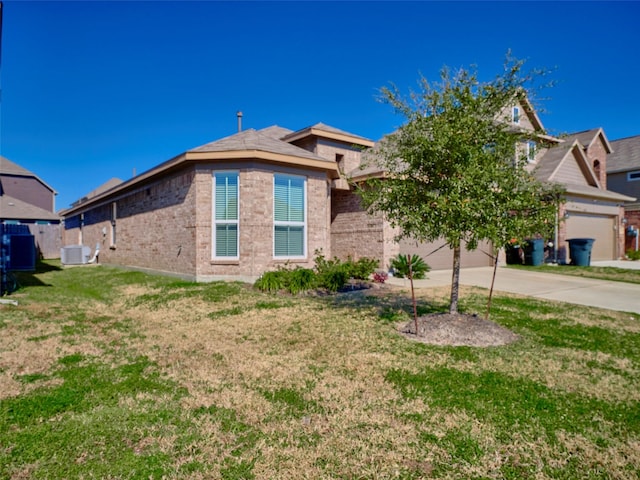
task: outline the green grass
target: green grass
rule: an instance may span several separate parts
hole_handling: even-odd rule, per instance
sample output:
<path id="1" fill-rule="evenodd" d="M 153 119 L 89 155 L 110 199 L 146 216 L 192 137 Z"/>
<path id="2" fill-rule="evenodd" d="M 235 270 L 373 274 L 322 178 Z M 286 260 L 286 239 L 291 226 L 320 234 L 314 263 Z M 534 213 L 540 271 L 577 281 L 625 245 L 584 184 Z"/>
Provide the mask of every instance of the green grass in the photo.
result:
<path id="1" fill-rule="evenodd" d="M 539 272 L 550 273 L 596 279 L 623 282 L 636 284 L 640 284 L 640 269 L 628 269 L 613 267 L 598 267 L 594 266 L 584 267 L 565 265 L 559 265 L 555 266 L 549 265 L 542 265 L 534 267 L 529 266 L 509 265 L 508 268 L 512 268 Z"/>
<path id="2" fill-rule="evenodd" d="M 390 295 L 361 294 L 321 297 L 269 295 L 237 283 L 198 284 L 103 267 L 64 269 L 45 264 L 13 296 L 20 306 L 0 306 L 0 408 L 0 478 L 68 479 L 72 478 L 173 479 L 333 478 L 352 479 L 418 479 L 423 478 L 590 479 L 639 478 L 640 470 L 640 315 L 512 296 L 494 296 L 491 319 L 521 335 L 519 342 L 503 347 L 485 348 L 433 346 L 409 341 L 395 332 L 395 323 L 408 320 L 411 304 L 406 292 L 394 289 Z M 418 290 L 418 304 L 421 315 L 446 310 L 447 291 Z M 460 307 L 464 312 L 483 312 L 487 294 L 484 290 L 463 288 Z"/>

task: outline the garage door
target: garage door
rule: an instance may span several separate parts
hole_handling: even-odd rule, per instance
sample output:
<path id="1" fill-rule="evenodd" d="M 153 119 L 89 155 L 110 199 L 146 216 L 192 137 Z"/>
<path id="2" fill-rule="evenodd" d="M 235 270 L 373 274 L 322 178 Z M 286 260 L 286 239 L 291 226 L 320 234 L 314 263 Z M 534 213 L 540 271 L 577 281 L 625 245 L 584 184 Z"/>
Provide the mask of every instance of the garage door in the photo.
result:
<path id="1" fill-rule="evenodd" d="M 594 238 L 595 240 L 592 249 L 591 260 L 611 260 L 616 258 L 615 239 L 615 224 L 614 217 L 608 216 L 583 214 L 569 211 L 569 216 L 566 220 L 566 228 L 567 234 L 566 239 L 579 238 Z"/>
<path id="2" fill-rule="evenodd" d="M 400 241 L 400 253 L 405 254 L 416 254 L 421 256 L 426 263 L 430 266 L 432 270 L 441 270 L 452 269 L 453 261 L 453 250 L 445 246 L 434 253 L 433 252 L 444 244 L 444 241 L 418 244 L 414 241 L 405 239 Z M 477 249 L 473 251 L 469 251 L 463 248 L 461 254 L 461 267 L 465 268 L 487 266 L 492 266 L 492 260 L 490 256 L 492 250 L 489 243 L 480 243 Z"/>

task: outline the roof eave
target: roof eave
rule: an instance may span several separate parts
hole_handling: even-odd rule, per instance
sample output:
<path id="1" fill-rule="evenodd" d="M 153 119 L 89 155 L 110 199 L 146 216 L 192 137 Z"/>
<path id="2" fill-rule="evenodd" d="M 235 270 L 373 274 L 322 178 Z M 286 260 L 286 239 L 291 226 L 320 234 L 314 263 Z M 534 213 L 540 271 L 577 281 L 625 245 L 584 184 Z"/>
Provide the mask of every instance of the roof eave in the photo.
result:
<path id="1" fill-rule="evenodd" d="M 358 145 L 371 148 L 375 145 L 374 141 L 353 135 L 343 134 L 335 132 L 331 132 L 313 127 L 309 127 L 300 131 L 287 135 L 280 140 L 291 143 L 310 136 L 314 136 L 326 138 L 346 143 Z"/>

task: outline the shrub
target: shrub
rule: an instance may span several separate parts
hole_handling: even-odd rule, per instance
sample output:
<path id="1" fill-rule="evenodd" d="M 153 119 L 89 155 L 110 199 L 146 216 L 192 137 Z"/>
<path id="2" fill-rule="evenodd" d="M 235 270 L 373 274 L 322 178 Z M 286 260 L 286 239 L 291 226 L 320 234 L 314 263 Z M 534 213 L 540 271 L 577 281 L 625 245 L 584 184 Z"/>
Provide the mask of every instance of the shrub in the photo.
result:
<path id="1" fill-rule="evenodd" d="M 284 289 L 286 284 L 285 280 L 286 272 L 285 270 L 280 270 L 276 271 L 272 271 L 263 273 L 257 280 L 254 284 L 255 287 L 262 291 L 271 292 L 276 292 Z"/>
<path id="2" fill-rule="evenodd" d="M 316 276 L 312 269 L 299 268 L 289 271 L 287 289 L 293 295 L 310 290 L 316 285 Z"/>
<path id="3" fill-rule="evenodd" d="M 394 275 L 403 278 L 409 276 L 409 255 L 404 255 L 400 254 L 391 260 L 391 266 L 394 271 Z M 419 255 L 410 255 L 411 259 L 411 269 L 414 279 L 422 279 L 426 277 L 426 273 L 430 270 L 430 268 Z"/>
<path id="4" fill-rule="evenodd" d="M 325 288 L 331 292 L 335 292 L 342 288 L 347 282 L 348 278 L 347 272 L 342 268 L 333 268 L 335 269 L 328 270 L 324 272 L 318 276 L 318 282 L 319 286 Z"/>
<path id="5" fill-rule="evenodd" d="M 626 253 L 627 257 L 631 260 L 640 260 L 640 250 L 637 251 L 633 249 L 629 249 Z"/>
<path id="6" fill-rule="evenodd" d="M 373 274 L 375 270 L 378 266 L 378 261 L 374 259 L 364 257 L 354 262 L 350 257 L 345 263 L 345 266 L 347 270 L 348 276 L 352 278 L 362 280 L 366 280 Z"/>

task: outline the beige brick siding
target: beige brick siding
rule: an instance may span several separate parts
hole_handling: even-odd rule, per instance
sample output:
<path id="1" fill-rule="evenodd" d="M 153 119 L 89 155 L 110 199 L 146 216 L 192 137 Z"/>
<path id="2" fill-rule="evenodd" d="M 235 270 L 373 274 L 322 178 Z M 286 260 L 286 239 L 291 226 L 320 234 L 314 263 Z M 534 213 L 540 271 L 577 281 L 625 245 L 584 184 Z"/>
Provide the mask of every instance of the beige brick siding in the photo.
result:
<path id="1" fill-rule="evenodd" d="M 589 160 L 590 165 L 595 172 L 602 189 L 607 189 L 607 177 L 606 173 L 607 159 L 607 152 L 604 143 L 599 135 L 595 142 L 594 140 L 587 150 L 587 157 Z M 599 167 L 595 169 L 595 161 L 599 162 Z"/>
<path id="2" fill-rule="evenodd" d="M 195 176 L 194 167 L 191 166 L 156 181 L 139 186 L 135 191 L 123 194 L 96 207 L 84 212 L 84 223 L 82 227 L 82 244 L 95 248 L 96 242 L 100 244 L 100 262 L 190 276 L 194 276 L 196 263 L 195 248 L 195 216 L 196 190 L 193 180 Z M 65 229 L 64 240 L 65 245 L 79 244 L 80 228 Z M 114 200 L 117 206 L 116 233 L 116 246 L 112 245 L 111 214 Z"/>
<path id="3" fill-rule="evenodd" d="M 378 259 L 380 268 L 388 268 L 390 258 L 398 254 L 398 244 L 393 240 L 397 232 L 378 214 L 370 216 L 361 206 L 360 198 L 352 191 L 334 190 L 332 194 L 331 223 L 331 254 L 343 260 L 349 257 L 356 259 L 364 257 Z"/>
<path id="4" fill-rule="evenodd" d="M 273 176 L 275 172 L 305 176 L 307 180 L 307 255 L 305 259 L 296 259 L 290 263 L 312 268 L 314 250 L 323 248 L 328 254 L 329 240 L 330 195 L 326 173 L 247 162 L 242 163 L 191 166 L 162 179 L 139 188 L 134 192 L 122 195 L 117 199 L 116 242 L 115 250 L 111 248 L 111 201 L 84 212 L 85 220 L 82 230 L 83 244 L 94 248 L 97 242 L 101 245 L 100 262 L 171 273 L 199 280 L 231 277 L 253 279 L 265 271 L 284 264 L 286 259 L 273 259 Z M 240 171 L 240 261 L 214 261 L 212 247 L 212 207 L 213 171 L 234 169 Z M 78 244 L 79 227 L 65 230 L 65 245 Z"/>

